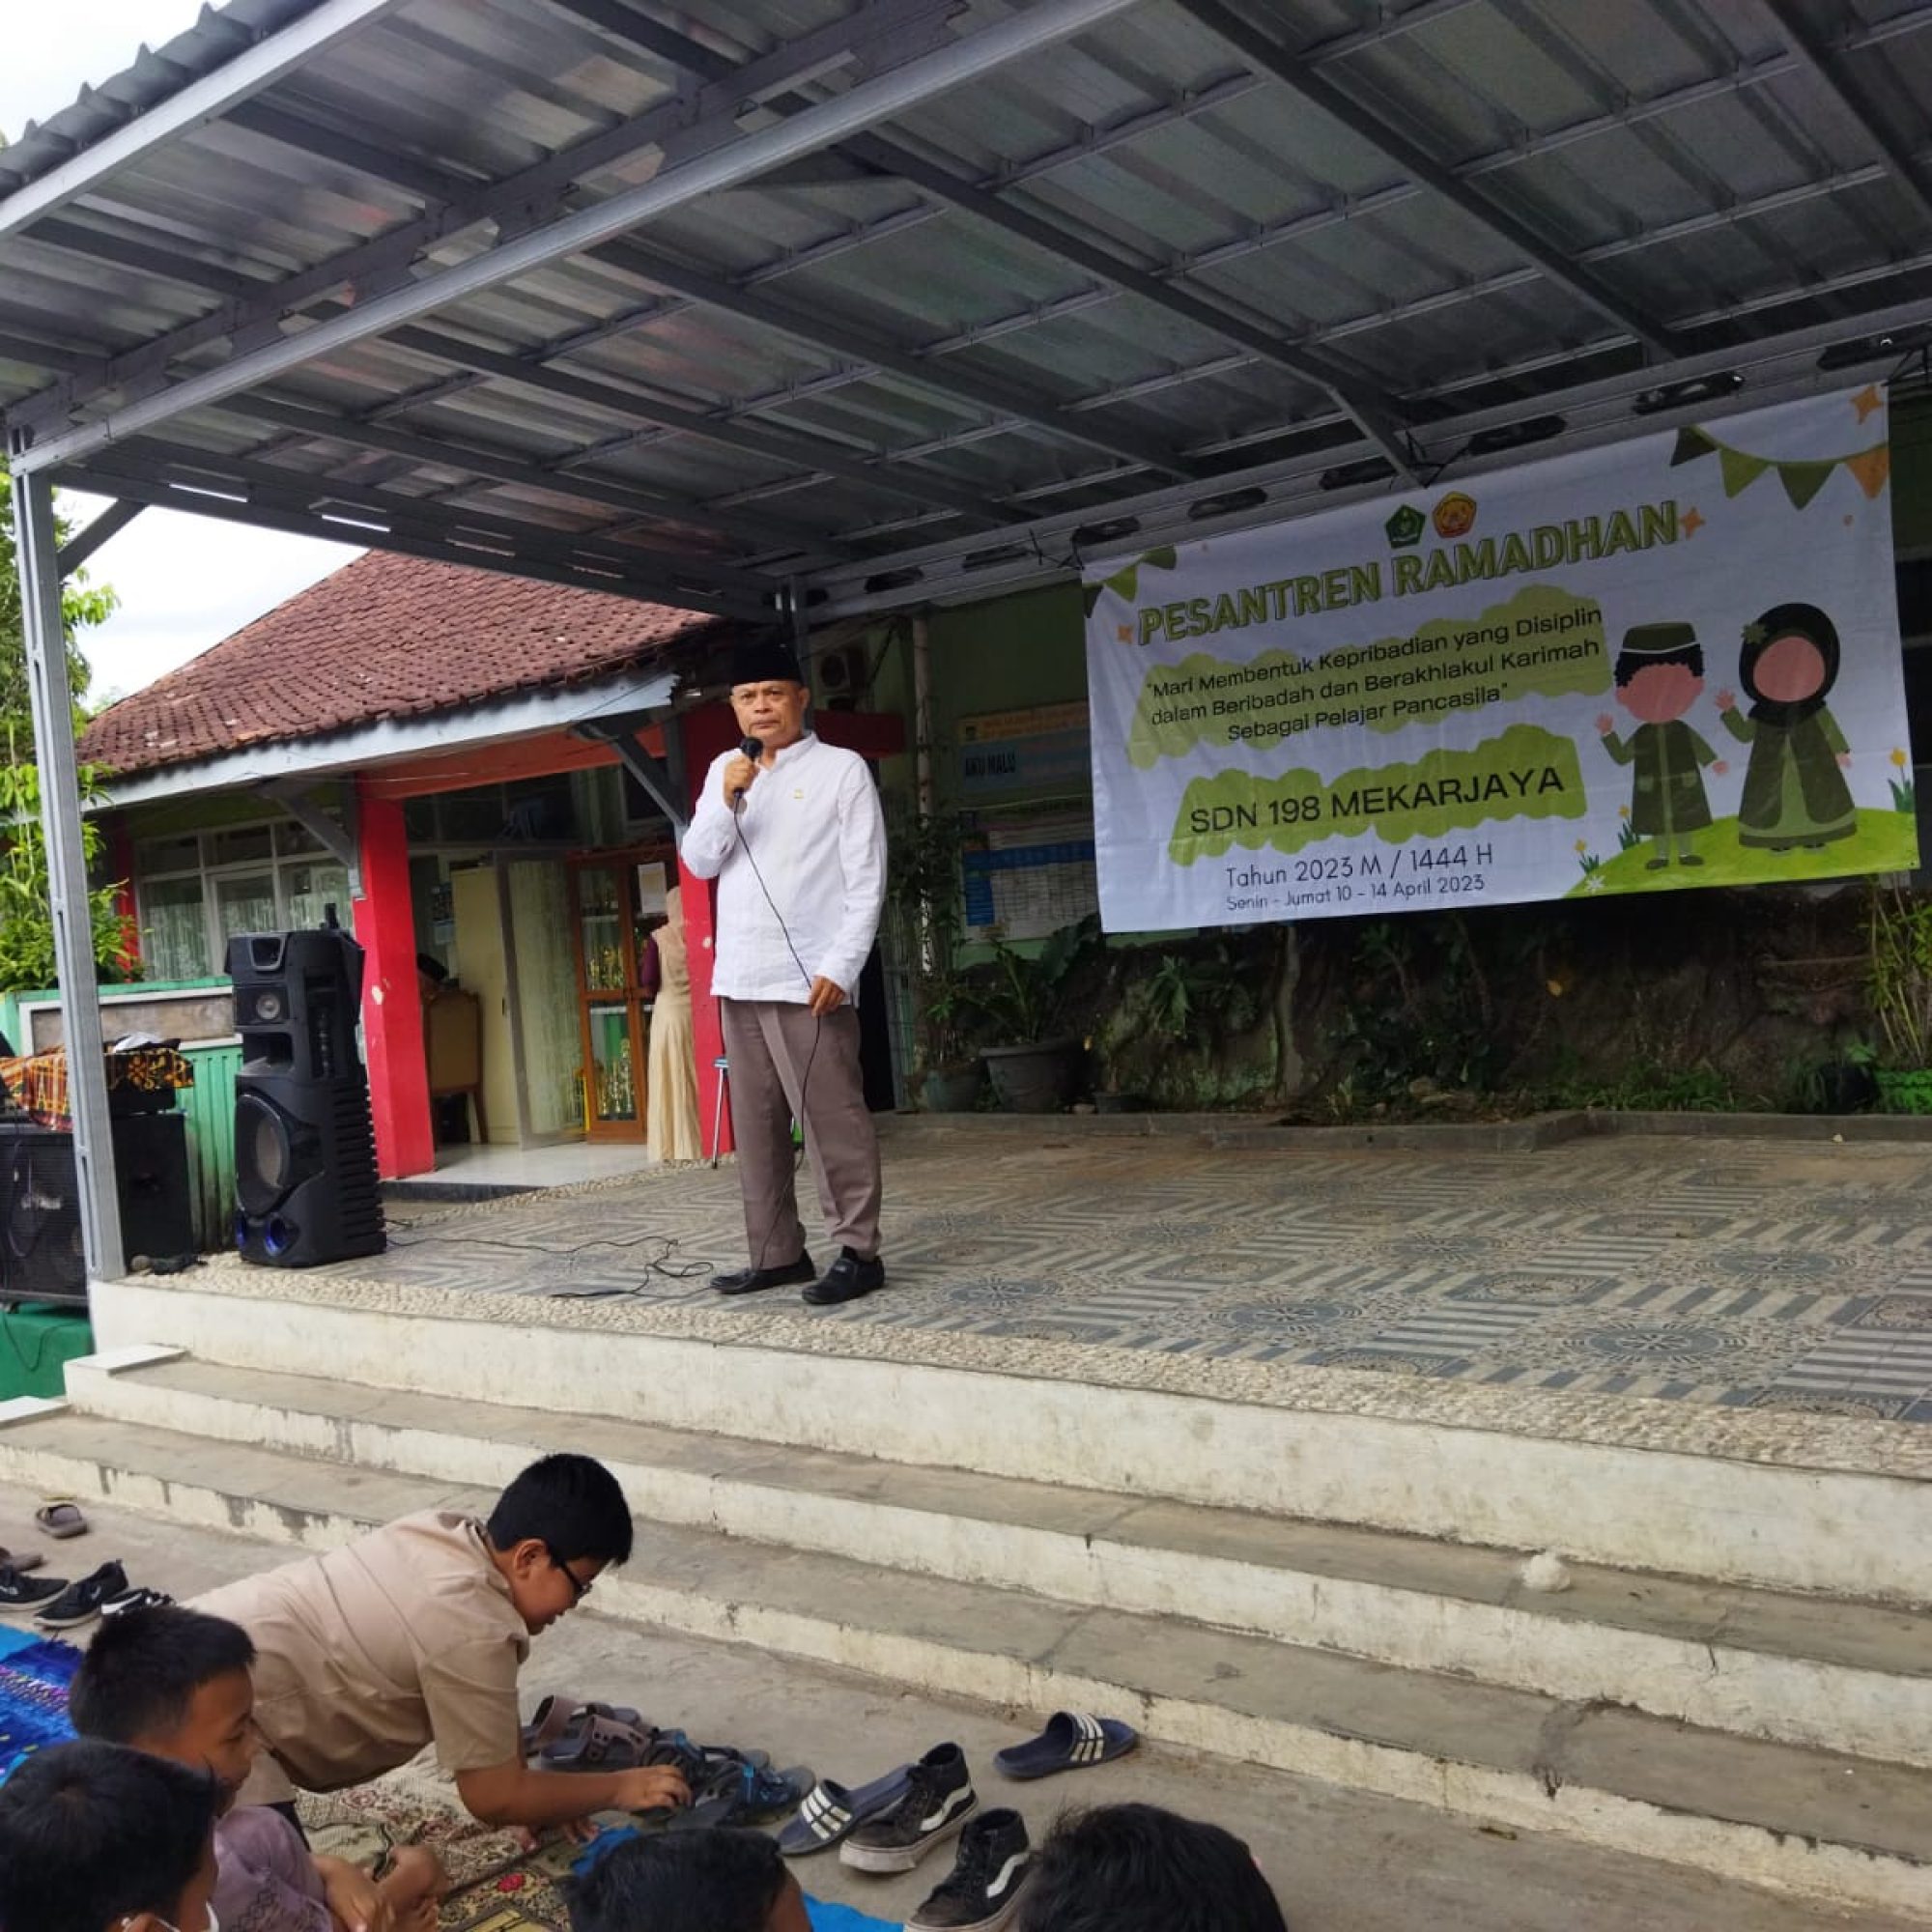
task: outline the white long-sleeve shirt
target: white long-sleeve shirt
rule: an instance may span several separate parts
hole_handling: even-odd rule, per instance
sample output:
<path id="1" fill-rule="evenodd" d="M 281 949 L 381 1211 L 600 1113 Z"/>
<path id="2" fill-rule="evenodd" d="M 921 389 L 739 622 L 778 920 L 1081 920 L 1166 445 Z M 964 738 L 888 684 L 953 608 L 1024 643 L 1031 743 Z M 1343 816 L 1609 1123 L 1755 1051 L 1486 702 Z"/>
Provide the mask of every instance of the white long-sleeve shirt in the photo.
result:
<path id="1" fill-rule="evenodd" d="M 728 999 L 807 1002 L 811 979 L 823 976 L 856 1001 L 859 978 L 877 932 L 885 887 L 885 828 L 876 789 L 865 760 L 808 732 L 759 769 L 735 818 L 722 796 L 722 770 L 737 752 L 723 753 L 712 763 L 680 848 L 684 863 L 696 876 L 719 880 L 713 991 Z"/>

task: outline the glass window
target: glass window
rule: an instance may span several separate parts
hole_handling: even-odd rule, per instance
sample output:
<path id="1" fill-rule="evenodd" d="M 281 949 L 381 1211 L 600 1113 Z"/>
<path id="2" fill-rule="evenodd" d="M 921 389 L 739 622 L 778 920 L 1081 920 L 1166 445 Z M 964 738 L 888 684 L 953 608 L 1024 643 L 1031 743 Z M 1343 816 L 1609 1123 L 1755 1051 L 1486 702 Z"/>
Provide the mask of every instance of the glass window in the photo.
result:
<path id="1" fill-rule="evenodd" d="M 282 874 L 283 894 L 288 926 L 292 929 L 322 925 L 326 907 L 334 904 L 339 924 L 348 927 L 352 915 L 347 869 L 337 864 L 324 864 L 284 867 Z"/>
<path id="2" fill-rule="evenodd" d="M 319 838 L 298 820 L 290 819 L 274 827 L 276 851 L 285 856 L 321 853 L 326 849 Z"/>
<path id="3" fill-rule="evenodd" d="M 503 830 L 503 810 L 500 788 L 495 784 L 442 795 L 439 800 L 441 837 L 446 842 L 491 844 L 497 840 Z"/>
<path id="4" fill-rule="evenodd" d="M 198 870 L 200 864 L 198 835 L 190 834 L 145 838 L 138 841 L 135 849 L 138 869 L 142 877 L 164 872 Z"/>
<path id="5" fill-rule="evenodd" d="M 219 963 L 209 960 L 203 883 L 199 875 L 147 883 L 139 895 L 143 917 L 141 931 L 143 978 L 153 981 L 190 980 L 209 977 Z"/>
<path id="6" fill-rule="evenodd" d="M 208 835 L 209 864 L 213 867 L 266 860 L 271 854 L 271 830 L 268 825 L 232 829 Z"/>
<path id="7" fill-rule="evenodd" d="M 227 940 L 239 933 L 279 930 L 272 872 L 266 872 L 220 878 L 213 881 L 214 899 L 217 929 L 225 960 Z"/>

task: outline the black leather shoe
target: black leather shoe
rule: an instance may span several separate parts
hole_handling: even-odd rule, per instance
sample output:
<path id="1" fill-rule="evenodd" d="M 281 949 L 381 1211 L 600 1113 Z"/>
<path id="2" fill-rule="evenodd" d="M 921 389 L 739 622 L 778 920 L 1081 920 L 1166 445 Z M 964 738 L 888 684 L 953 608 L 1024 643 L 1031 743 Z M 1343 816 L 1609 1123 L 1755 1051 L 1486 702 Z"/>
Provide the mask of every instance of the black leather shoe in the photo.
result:
<path id="1" fill-rule="evenodd" d="M 726 1295 L 740 1295 L 781 1287 L 812 1282 L 816 1272 L 809 1254 L 802 1254 L 794 1263 L 779 1267 L 750 1268 L 715 1275 L 708 1284 L 715 1292 Z"/>
<path id="2" fill-rule="evenodd" d="M 878 1258 L 861 1259 L 849 1246 L 841 1249 L 840 1255 L 828 1268 L 824 1276 L 804 1289 L 802 1298 L 809 1304 L 819 1306 L 838 1304 L 861 1297 L 883 1286 L 885 1278 L 882 1261 Z"/>

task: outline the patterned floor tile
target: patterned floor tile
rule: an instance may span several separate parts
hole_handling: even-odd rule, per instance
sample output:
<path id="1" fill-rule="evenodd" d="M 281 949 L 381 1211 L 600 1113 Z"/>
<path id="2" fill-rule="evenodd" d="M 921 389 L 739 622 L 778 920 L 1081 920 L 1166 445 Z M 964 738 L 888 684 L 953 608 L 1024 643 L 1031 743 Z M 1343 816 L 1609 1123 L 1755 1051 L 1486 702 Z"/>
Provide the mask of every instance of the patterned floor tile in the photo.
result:
<path id="1" fill-rule="evenodd" d="M 1147 1139 L 1092 1141 L 1043 1122 L 1037 1140 L 907 1134 L 888 1141 L 885 1293 L 824 1314 L 826 1321 L 1072 1341 L 1118 1349 L 1289 1361 L 1599 1394 L 1932 1422 L 1932 1151 L 1614 1140 L 1540 1154 L 1454 1157 L 1370 1149 L 1290 1154 Z M 389 1279 L 459 1293 L 530 1295 L 628 1293 L 658 1302 L 707 1301 L 710 1271 L 742 1264 L 744 1233 L 734 1171 L 692 1168 L 573 1197 L 533 1195 L 398 1226 L 382 1270 Z M 800 1179 L 811 1225 L 810 1177 Z"/>

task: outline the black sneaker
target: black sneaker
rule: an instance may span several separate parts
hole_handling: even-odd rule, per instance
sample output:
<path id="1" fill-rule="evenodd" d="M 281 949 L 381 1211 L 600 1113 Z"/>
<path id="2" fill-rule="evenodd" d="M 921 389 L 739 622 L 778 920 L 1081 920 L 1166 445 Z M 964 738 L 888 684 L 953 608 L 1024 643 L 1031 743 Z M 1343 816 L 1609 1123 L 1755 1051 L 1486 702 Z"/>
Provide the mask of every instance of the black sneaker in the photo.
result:
<path id="1" fill-rule="evenodd" d="M 880 1258 L 862 1259 L 847 1245 L 821 1278 L 803 1290 L 802 1300 L 810 1305 L 834 1305 L 861 1297 L 882 1287 L 886 1278 Z"/>
<path id="2" fill-rule="evenodd" d="M 38 1608 L 63 1594 L 70 1587 L 64 1578 L 25 1576 L 11 1565 L 0 1564 L 0 1613 L 16 1613 Z"/>
<path id="3" fill-rule="evenodd" d="M 809 1254 L 802 1254 L 793 1264 L 771 1267 L 751 1267 L 712 1276 L 709 1285 L 713 1291 L 724 1295 L 738 1295 L 812 1281 L 816 1272 Z"/>
<path id="4" fill-rule="evenodd" d="M 174 1605 L 175 1599 L 167 1593 L 141 1586 L 135 1586 L 105 1601 L 99 1608 L 103 1621 L 140 1610 Z"/>
<path id="5" fill-rule="evenodd" d="M 964 1755 L 957 1744 L 949 1743 L 936 1747 L 911 1768 L 906 1795 L 893 1809 L 856 1829 L 840 1847 L 841 1862 L 864 1871 L 890 1873 L 911 1870 L 932 1847 L 957 1833 L 978 1804 Z"/>
<path id="6" fill-rule="evenodd" d="M 128 1593 L 129 1587 L 123 1567 L 119 1562 L 109 1561 L 89 1576 L 68 1586 L 65 1591 L 39 1612 L 35 1620 L 40 1627 L 50 1630 L 61 1630 L 76 1628 L 94 1620 L 107 1601 Z"/>
<path id="7" fill-rule="evenodd" d="M 1015 1911 L 1030 1871 L 1032 1850 L 1025 1823 L 1018 1811 L 1002 1806 L 972 1817 L 962 1831 L 954 1870 L 905 1921 L 905 1932 L 991 1932 L 1007 1924 Z"/>

